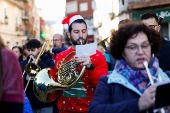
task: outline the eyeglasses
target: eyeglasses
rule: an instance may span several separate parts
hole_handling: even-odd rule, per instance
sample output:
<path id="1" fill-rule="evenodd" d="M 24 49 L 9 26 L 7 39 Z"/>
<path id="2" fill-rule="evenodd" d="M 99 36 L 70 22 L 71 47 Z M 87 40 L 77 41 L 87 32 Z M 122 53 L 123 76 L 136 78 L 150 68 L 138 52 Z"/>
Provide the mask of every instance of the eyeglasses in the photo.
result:
<path id="1" fill-rule="evenodd" d="M 158 26 L 158 25 L 149 25 L 149 27 L 154 29 L 156 27 L 154 26 Z"/>
<path id="2" fill-rule="evenodd" d="M 53 41 L 61 41 L 58 39 L 53 39 Z"/>
<path id="3" fill-rule="evenodd" d="M 15 47 L 19 48 L 21 46 L 13 46 L 13 48 L 17 48 Z"/>
<path id="4" fill-rule="evenodd" d="M 127 46 L 124 48 L 127 48 L 130 53 L 136 53 L 139 49 L 139 45 L 134 44 L 132 45 Z M 151 43 L 145 43 L 141 45 L 140 46 L 144 52 L 150 51 L 151 50 L 151 46 L 149 46 L 154 44 Z"/>

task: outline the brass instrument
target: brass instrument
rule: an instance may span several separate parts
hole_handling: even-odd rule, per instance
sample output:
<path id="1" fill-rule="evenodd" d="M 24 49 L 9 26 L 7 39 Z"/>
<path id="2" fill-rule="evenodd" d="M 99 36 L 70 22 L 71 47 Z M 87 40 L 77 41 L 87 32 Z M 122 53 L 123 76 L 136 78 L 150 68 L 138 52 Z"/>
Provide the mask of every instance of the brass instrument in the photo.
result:
<path id="1" fill-rule="evenodd" d="M 50 49 L 50 53 L 52 54 L 53 45 Z"/>
<path id="2" fill-rule="evenodd" d="M 31 76 L 36 76 L 41 69 L 38 65 L 37 65 L 41 55 L 43 54 L 46 44 L 46 42 L 45 42 L 42 47 L 40 52 L 37 58 L 34 63 L 30 63 L 26 64 L 24 68 L 26 73 Z"/>
<path id="3" fill-rule="evenodd" d="M 56 67 L 58 70 L 59 71 L 54 71 L 56 70 L 50 68 L 46 68 L 40 71 L 35 78 L 34 82 L 33 83 L 33 88 L 35 96 L 41 101 L 44 102 L 50 102 L 56 99 L 59 95 L 59 91 L 62 90 L 66 90 L 71 88 L 75 86 L 80 80 L 83 75 L 83 74 L 85 70 L 85 66 L 84 66 L 81 68 L 80 64 L 76 62 L 75 56 L 70 60 L 68 59 L 72 57 L 71 56 L 75 55 L 75 52 L 71 52 L 71 53 L 67 55 L 63 61 L 59 61 L 56 66 Z M 57 75 L 57 80 L 54 80 L 53 76 L 56 77 Z"/>
<path id="4" fill-rule="evenodd" d="M 41 69 L 40 66 L 37 65 L 39 60 L 41 56 L 41 54 L 42 56 L 44 52 L 49 40 L 46 42 L 45 41 L 38 56 L 34 63 L 29 63 L 25 65 L 24 70 L 28 75 L 32 76 L 36 76 Z M 31 79 L 31 76 L 28 81 L 24 91 L 26 91 L 27 88 Z"/>
<path id="5" fill-rule="evenodd" d="M 41 54 L 42 56 L 43 54 L 44 53 L 47 46 L 49 42 L 49 41 L 48 39 L 46 43 L 45 41 L 45 45 L 43 50 Z"/>
<path id="6" fill-rule="evenodd" d="M 48 68 L 46 68 L 40 71 L 35 78 L 34 82 L 33 83 L 33 88 L 35 96 L 41 101 L 44 102 L 50 102 L 54 100 L 58 97 L 57 91 L 62 90 L 66 90 L 71 88 L 75 86 L 79 81 L 83 75 L 83 74 L 85 70 L 85 66 L 81 67 L 83 68 L 81 70 L 78 63 L 77 65 L 76 59 L 74 58 L 67 62 L 68 58 L 75 54 L 75 52 L 71 52 L 71 53 L 67 55 L 65 59 L 63 61 L 59 61 L 57 64 L 57 67 L 58 71 L 57 73 L 54 69 Z M 52 74 L 53 75 L 57 76 L 57 80 L 54 81 L 52 78 Z M 50 97 L 50 95 L 56 96 L 54 97 Z M 59 65 L 60 63 L 60 67 Z"/>
<path id="7" fill-rule="evenodd" d="M 32 62 L 32 58 L 31 55 L 28 61 L 28 63 Z M 25 69 L 22 76 L 23 77 L 25 73 Z"/>

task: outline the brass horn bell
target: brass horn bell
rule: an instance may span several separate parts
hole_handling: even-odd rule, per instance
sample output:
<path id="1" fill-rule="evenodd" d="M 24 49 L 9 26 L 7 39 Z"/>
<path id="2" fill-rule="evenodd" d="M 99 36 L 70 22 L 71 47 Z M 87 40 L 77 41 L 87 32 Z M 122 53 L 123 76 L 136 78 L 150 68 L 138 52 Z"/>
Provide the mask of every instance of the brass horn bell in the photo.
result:
<path id="1" fill-rule="evenodd" d="M 33 84 L 33 88 L 35 96 L 41 101 L 44 102 L 50 102 L 56 99 L 59 95 L 60 90 L 66 90 L 71 88 L 75 86 L 79 81 L 83 75 L 83 74 L 85 70 L 85 66 L 84 66 L 81 68 L 79 64 L 76 61 L 75 57 L 73 58 L 69 61 L 68 60 L 71 56 L 75 55 L 75 52 L 71 52 L 71 53 L 67 55 L 63 61 L 59 61 L 57 64 L 57 67 L 58 71 L 55 70 L 51 68 L 46 68 L 40 71 L 35 78 Z M 54 80 L 54 78 L 57 78 L 57 80 Z"/>
<path id="2" fill-rule="evenodd" d="M 27 74 L 31 76 L 36 76 L 41 69 L 40 66 L 39 66 L 34 63 L 30 63 L 26 64 L 24 69 Z"/>

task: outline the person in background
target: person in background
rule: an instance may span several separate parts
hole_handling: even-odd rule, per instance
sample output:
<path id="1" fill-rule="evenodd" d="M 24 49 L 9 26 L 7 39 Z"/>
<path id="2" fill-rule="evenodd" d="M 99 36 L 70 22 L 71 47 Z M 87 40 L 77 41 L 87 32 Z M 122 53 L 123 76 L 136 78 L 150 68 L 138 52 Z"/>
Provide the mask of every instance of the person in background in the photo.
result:
<path id="1" fill-rule="evenodd" d="M 97 50 L 98 50 L 104 54 L 105 52 L 105 48 L 104 50 L 103 46 L 99 45 L 97 45 Z"/>
<path id="2" fill-rule="evenodd" d="M 102 76 L 100 79 L 97 87 L 92 101 L 89 105 L 88 113 L 108 113 L 111 111 L 114 113 L 138 113 L 140 112 L 145 113 L 147 112 L 152 113 L 153 111 L 154 100 L 156 91 L 156 84 L 150 85 L 150 81 L 147 73 L 145 68 L 143 64 L 144 61 L 147 61 L 149 65 L 148 66 L 152 76 L 154 76 L 158 82 L 158 75 L 159 73 L 163 80 L 169 79 L 167 75 L 163 72 L 161 68 L 159 68 L 159 62 L 157 58 L 152 56 L 152 54 L 157 52 L 161 45 L 161 37 L 159 33 L 143 24 L 139 23 L 130 23 L 120 27 L 117 32 L 116 30 L 112 35 L 110 43 L 110 53 L 117 61 L 114 69 L 112 73 L 108 76 Z"/>
<path id="3" fill-rule="evenodd" d="M 53 105 L 54 103 L 52 102 L 48 103 L 42 102 L 36 98 L 36 97 L 33 90 L 33 81 L 35 77 L 36 76 L 31 76 L 25 73 L 23 78 L 24 80 L 24 87 L 26 87 L 26 85 L 30 77 L 31 77 L 30 83 L 29 84 L 25 93 L 29 100 L 33 111 L 33 113 L 53 113 Z M 26 47 L 28 51 L 28 56 L 30 56 L 31 56 L 33 60 L 34 59 L 33 61 L 37 60 L 37 58 L 41 50 L 41 46 L 42 46 L 40 42 L 36 39 L 32 39 L 27 42 Z M 48 68 L 54 68 L 54 62 L 53 62 L 51 54 L 48 52 L 44 52 L 40 57 L 38 64 L 38 67 L 39 65 L 41 69 Z M 26 59 L 28 60 L 24 60 L 21 62 L 20 63 L 22 70 L 24 73 L 24 68 L 27 63 L 28 63 L 29 57 Z"/>
<path id="4" fill-rule="evenodd" d="M 56 55 L 61 52 L 67 50 L 68 48 L 64 46 L 64 40 L 63 36 L 59 34 L 55 34 L 53 37 L 53 47 L 52 52 L 53 60 L 57 59 L 56 58 Z"/>
<path id="5" fill-rule="evenodd" d="M 2 41 L 1 36 L 0 39 L 0 113 L 23 113 L 24 95 L 23 89 L 23 85 L 22 72 L 17 58 L 15 54 L 11 51 L 7 49 Z"/>
<path id="6" fill-rule="evenodd" d="M 16 54 L 17 58 L 19 61 L 19 62 L 23 61 L 23 51 L 21 46 L 14 46 L 13 48 L 12 46 L 12 51 Z"/>
<path id="7" fill-rule="evenodd" d="M 110 46 L 109 45 L 106 49 L 105 53 L 104 54 L 106 58 L 108 68 L 109 72 L 110 75 L 114 69 L 116 62 L 116 61 L 112 56 L 111 54 L 110 56 L 109 49 Z M 121 20 L 118 25 L 118 29 L 119 28 L 124 25 L 128 23 L 132 23 L 131 22 L 129 19 L 123 19 L 125 20 Z M 114 32 L 114 31 L 113 30 L 113 32 Z"/>
<path id="8" fill-rule="evenodd" d="M 159 60 L 160 68 L 164 71 L 170 71 L 170 51 L 169 53 L 170 47 L 170 41 L 165 40 L 163 36 L 161 40 L 162 44 L 160 50 L 155 55 L 158 59 Z M 154 13 L 147 13 L 143 14 L 140 18 L 142 24 L 143 23 L 152 28 L 156 31 L 159 32 L 161 27 L 158 23 L 158 18 L 156 14 Z"/>
<path id="9" fill-rule="evenodd" d="M 128 19 L 124 19 L 120 21 L 119 20 L 118 29 L 122 26 L 128 24 L 126 23 L 130 23 L 132 22 Z"/>
<path id="10" fill-rule="evenodd" d="M 66 42 L 65 45 L 68 49 L 72 46 L 71 42 Z"/>
<path id="11" fill-rule="evenodd" d="M 80 64 L 78 70 L 82 69 L 82 66 L 85 66 L 85 70 L 83 74 L 79 83 L 75 84 L 75 86 L 67 90 L 61 91 L 61 94 L 58 100 L 57 106 L 59 110 L 59 113 L 86 113 L 88 109 L 88 106 L 91 101 L 92 100 L 95 89 L 98 83 L 99 78 L 104 75 L 108 75 L 108 70 L 106 61 L 105 57 L 100 51 L 96 50 L 96 53 L 90 56 L 86 55 L 81 55 L 80 57 L 76 58 L 76 63 Z M 59 62 L 63 61 L 66 56 L 73 52 L 76 52 L 76 46 L 79 45 L 85 45 L 87 41 L 87 25 L 83 17 L 75 13 L 70 15 L 62 21 L 62 24 L 68 25 L 68 30 L 67 34 L 72 43 L 72 47 L 67 50 L 60 53 L 56 56 L 55 65 L 55 70 L 58 71 L 57 66 L 58 68 L 58 62 Z M 56 75 L 53 75 L 53 80 L 57 80 Z M 68 60 L 72 59 L 74 56 L 73 54 Z"/>
<path id="12" fill-rule="evenodd" d="M 25 44 L 24 46 L 23 44 L 23 60 L 26 60 L 28 56 L 28 51 Z"/>
<path id="13" fill-rule="evenodd" d="M 64 40 L 63 36 L 59 34 L 55 34 L 53 37 L 53 47 L 51 53 L 52 51 L 52 57 L 55 63 L 56 55 L 63 51 L 67 50 L 68 49 L 64 44 Z M 57 102 L 58 98 L 54 101 L 54 108 L 53 109 L 54 113 L 58 113 L 58 108 L 55 106 L 57 106 Z"/>

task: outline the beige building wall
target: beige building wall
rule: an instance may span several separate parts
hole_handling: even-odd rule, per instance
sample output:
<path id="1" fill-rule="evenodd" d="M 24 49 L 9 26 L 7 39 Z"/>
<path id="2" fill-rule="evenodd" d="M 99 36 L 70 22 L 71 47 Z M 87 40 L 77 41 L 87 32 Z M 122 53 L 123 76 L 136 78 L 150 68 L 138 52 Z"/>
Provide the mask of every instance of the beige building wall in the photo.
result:
<path id="1" fill-rule="evenodd" d="M 22 26 L 22 10 L 24 7 L 23 5 L 15 3 L 14 1 L 12 2 L 9 0 L 1 0 L 0 3 L 0 16 L 1 14 L 0 19 L 0 34 L 5 43 L 8 47 L 10 50 L 13 46 L 18 45 L 22 46 L 22 39 L 24 34 L 22 30 L 20 30 L 20 26 Z M 4 24 L 4 19 L 5 15 L 4 10 L 6 10 L 6 14 L 8 18 L 8 24 Z"/>
<path id="2" fill-rule="evenodd" d="M 52 48 L 53 43 L 52 42 L 54 33 L 54 29 L 50 26 L 49 25 L 45 25 L 46 38 L 44 39 L 49 40 L 49 42 L 46 49 L 49 50 L 50 48 L 51 46 Z"/>
<path id="3" fill-rule="evenodd" d="M 40 40 L 40 13 L 39 15 L 40 10 L 35 6 L 34 5 L 33 12 L 34 22 L 33 26 L 33 30 L 37 32 L 36 33 L 35 38 L 39 40 Z"/>
<path id="4" fill-rule="evenodd" d="M 99 42 L 107 38 L 110 38 L 111 32 L 118 29 L 119 20 L 120 21 L 124 19 L 130 19 L 129 14 L 127 10 L 127 7 L 128 1 L 133 1 L 131 0 L 127 0 L 126 3 L 127 4 L 122 5 L 122 1 L 118 0 L 93 0 L 95 4 L 94 4 L 93 21 L 94 27 L 98 29 L 96 34 L 94 35 L 95 39 Z"/>

